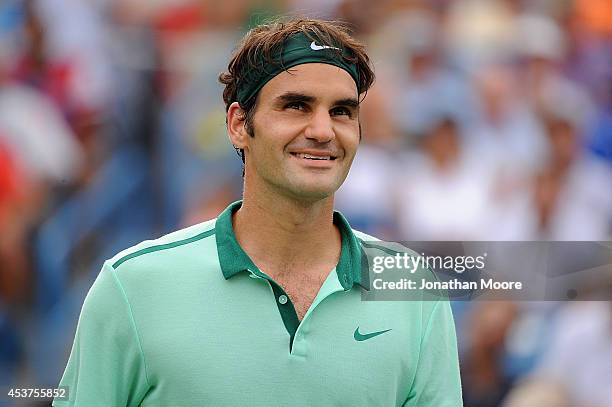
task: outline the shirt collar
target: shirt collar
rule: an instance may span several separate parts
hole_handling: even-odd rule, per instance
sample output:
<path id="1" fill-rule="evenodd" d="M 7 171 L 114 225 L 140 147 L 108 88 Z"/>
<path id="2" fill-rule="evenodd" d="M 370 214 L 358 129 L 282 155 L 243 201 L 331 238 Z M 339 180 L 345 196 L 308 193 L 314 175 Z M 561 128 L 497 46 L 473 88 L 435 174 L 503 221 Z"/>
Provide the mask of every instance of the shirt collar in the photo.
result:
<path id="1" fill-rule="evenodd" d="M 348 222 L 340 212 L 334 210 L 333 223 L 340 229 L 342 242 L 340 259 L 336 267 L 338 279 L 345 290 L 350 290 L 356 283 L 368 291 L 370 287 L 367 266 L 367 259 L 357 238 L 354 234 Z M 219 216 L 216 221 L 215 232 L 218 255 L 223 276 L 228 279 L 241 272 L 248 270 L 256 270 L 257 268 L 250 258 L 237 242 L 233 229 L 232 216 L 242 205 L 242 201 L 236 201 L 228 206 Z"/>

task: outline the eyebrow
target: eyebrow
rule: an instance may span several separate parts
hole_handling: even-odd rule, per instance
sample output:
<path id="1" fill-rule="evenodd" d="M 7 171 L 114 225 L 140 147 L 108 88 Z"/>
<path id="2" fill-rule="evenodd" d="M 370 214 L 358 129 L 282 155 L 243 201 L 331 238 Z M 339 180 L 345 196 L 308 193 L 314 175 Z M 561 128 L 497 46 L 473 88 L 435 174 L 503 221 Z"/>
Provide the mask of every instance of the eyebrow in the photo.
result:
<path id="1" fill-rule="evenodd" d="M 316 98 L 313 96 L 297 92 L 288 92 L 281 95 L 276 98 L 279 104 L 281 103 L 300 102 L 310 103 L 314 102 Z M 359 105 L 359 101 L 354 98 L 344 98 L 338 100 L 333 103 L 334 106 L 344 106 L 353 108 L 357 108 Z"/>
<path id="2" fill-rule="evenodd" d="M 281 95 L 276 98 L 280 103 L 299 102 L 303 102 L 312 103 L 315 99 L 315 97 L 301 93 L 297 92 L 288 92 Z"/>
<path id="3" fill-rule="evenodd" d="M 342 99 L 335 102 L 334 105 L 339 106 L 344 106 L 349 107 L 356 108 L 360 105 L 359 104 L 358 100 L 354 98 L 344 98 L 346 99 Z"/>

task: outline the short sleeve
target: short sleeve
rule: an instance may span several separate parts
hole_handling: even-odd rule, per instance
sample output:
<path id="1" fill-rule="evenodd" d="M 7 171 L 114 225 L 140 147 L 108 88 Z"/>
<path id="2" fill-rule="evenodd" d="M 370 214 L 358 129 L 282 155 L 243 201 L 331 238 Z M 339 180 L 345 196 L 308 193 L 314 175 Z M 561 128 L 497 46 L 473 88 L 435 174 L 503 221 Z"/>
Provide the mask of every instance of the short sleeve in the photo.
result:
<path id="1" fill-rule="evenodd" d="M 402 406 L 406 407 L 458 407 L 463 406 L 455 327 L 450 304 L 447 300 L 440 300 L 434 305 L 428 320 L 421 342 L 420 352 L 414 380 L 408 398 Z"/>
<path id="2" fill-rule="evenodd" d="M 87 295 L 82 308 L 69 360 L 59 386 L 68 386 L 69 401 L 54 400 L 53 406 L 138 406 L 149 388 L 144 357 L 138 335 L 137 326 L 131 311 L 130 306 L 115 270 L 106 262 Z"/>

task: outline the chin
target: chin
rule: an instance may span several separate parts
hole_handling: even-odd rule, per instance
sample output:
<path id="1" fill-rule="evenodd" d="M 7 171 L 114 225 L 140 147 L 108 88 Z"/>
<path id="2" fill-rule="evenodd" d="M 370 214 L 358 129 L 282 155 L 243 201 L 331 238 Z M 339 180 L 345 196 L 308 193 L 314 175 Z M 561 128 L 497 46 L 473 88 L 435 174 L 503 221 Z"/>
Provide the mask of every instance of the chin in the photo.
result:
<path id="1" fill-rule="evenodd" d="M 334 194 L 338 188 L 336 185 L 330 186 L 332 185 L 327 186 L 319 184 L 304 184 L 300 185 L 293 185 L 291 189 L 292 195 L 301 200 L 310 201 L 317 201 L 322 200 L 328 198 Z"/>

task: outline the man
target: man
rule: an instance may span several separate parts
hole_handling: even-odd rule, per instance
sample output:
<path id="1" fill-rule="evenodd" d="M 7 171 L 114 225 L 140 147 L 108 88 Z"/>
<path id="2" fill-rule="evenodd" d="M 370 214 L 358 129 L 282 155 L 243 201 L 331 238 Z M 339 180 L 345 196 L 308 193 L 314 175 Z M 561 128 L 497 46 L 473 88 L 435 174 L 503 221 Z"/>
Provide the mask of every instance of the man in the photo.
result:
<path id="1" fill-rule="evenodd" d="M 60 384 L 70 386 L 70 402 L 54 405 L 103 406 L 215 406 L 234 405 L 257 406 L 460 406 L 461 401 L 454 327 L 448 302 L 361 302 L 361 290 L 369 290 L 369 280 L 361 274 L 362 240 L 375 240 L 351 229 L 341 214 L 333 211 L 333 196 L 346 177 L 360 140 L 359 100 L 375 79 L 363 47 L 338 24 L 314 20 L 293 20 L 258 27 L 247 34 L 220 80 L 225 86 L 228 135 L 244 159 L 244 200 L 230 205 L 218 218 L 133 247 L 108 260 L 84 303 L 70 360 Z"/>

